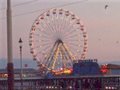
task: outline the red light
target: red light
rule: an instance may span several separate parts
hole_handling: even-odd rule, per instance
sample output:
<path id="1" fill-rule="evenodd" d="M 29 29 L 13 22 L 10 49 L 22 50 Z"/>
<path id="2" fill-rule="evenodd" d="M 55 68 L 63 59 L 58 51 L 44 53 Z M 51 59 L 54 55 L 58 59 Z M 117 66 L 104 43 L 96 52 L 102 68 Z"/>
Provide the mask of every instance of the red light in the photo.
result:
<path id="1" fill-rule="evenodd" d="M 103 65 L 102 64 L 101 69 L 102 74 L 106 74 L 108 72 L 108 68 L 107 65 Z"/>

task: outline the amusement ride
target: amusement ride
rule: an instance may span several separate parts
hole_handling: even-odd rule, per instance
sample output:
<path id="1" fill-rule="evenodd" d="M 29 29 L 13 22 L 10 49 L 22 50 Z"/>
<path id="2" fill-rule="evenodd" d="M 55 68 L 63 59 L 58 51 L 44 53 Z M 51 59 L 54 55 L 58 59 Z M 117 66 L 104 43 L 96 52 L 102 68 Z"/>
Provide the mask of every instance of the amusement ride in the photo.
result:
<path id="1" fill-rule="evenodd" d="M 70 11 L 59 8 L 56 8 L 48 10 L 47 11 L 38 16 L 36 20 L 34 22 L 31 28 L 29 37 L 30 53 L 32 54 L 33 58 L 37 63 L 38 64 L 41 75 L 43 76 L 49 73 L 56 75 L 67 73 L 71 73 L 72 71 L 73 63 L 77 60 L 84 60 L 86 56 L 87 48 L 87 33 L 83 24 L 80 18 Z"/>

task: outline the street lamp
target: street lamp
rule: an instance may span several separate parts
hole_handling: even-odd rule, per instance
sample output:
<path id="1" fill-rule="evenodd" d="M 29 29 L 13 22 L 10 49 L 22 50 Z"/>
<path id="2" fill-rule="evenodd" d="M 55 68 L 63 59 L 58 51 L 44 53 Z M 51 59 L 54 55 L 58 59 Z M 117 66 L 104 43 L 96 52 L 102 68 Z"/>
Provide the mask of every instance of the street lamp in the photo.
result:
<path id="1" fill-rule="evenodd" d="M 21 90 L 23 90 L 23 80 L 22 76 L 23 72 L 22 67 L 22 44 L 23 42 L 21 38 L 20 38 L 18 42 L 19 42 L 20 46 L 19 44 L 20 52 L 20 65 L 21 71 L 20 75 L 21 85 Z"/>

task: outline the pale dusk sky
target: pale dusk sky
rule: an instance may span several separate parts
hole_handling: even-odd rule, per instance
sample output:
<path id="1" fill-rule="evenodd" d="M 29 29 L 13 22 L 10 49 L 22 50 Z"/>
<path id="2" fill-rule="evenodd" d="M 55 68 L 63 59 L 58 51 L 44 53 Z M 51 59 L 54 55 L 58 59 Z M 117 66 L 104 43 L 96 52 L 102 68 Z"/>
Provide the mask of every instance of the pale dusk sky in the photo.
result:
<path id="1" fill-rule="evenodd" d="M 73 2 L 80 1 L 82 1 L 81 2 L 69 5 L 60 8 L 66 9 L 71 11 L 75 14 L 80 17 L 83 22 L 85 27 L 88 34 L 88 50 L 86 58 L 96 58 L 100 61 L 98 62 L 111 61 L 116 61 L 120 60 L 120 1 L 118 0 L 11 0 L 12 2 L 13 22 L 13 58 L 19 58 L 19 45 L 18 41 L 20 37 L 22 38 L 23 42 L 23 57 L 24 59 L 29 58 L 27 59 L 32 59 L 32 55 L 30 54 L 29 39 L 29 33 L 32 25 L 35 19 L 43 12 L 47 9 L 50 8 L 62 5 Z M 0 47 L 0 58 L 7 58 L 7 46 L 6 41 L 7 43 L 6 34 L 7 36 L 6 23 L 6 18 L 5 20 L 6 12 L 6 0 L 0 0 Z M 108 7 L 106 9 L 104 8 L 107 3 Z M 38 10 L 40 11 L 35 11 Z M 34 13 L 29 13 L 32 12 Z"/>

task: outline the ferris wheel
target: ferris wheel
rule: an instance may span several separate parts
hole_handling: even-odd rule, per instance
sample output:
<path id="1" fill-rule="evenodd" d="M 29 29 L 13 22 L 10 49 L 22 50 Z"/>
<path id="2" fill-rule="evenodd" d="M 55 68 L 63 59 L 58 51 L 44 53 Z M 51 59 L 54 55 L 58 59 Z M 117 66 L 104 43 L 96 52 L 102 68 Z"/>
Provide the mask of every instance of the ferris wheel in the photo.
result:
<path id="1" fill-rule="evenodd" d="M 56 9 L 51 9 L 43 13 L 39 16 L 38 17 L 33 24 L 30 32 L 29 39 L 30 51 L 33 56 L 34 60 L 36 60 L 41 70 L 41 73 L 45 73 L 49 71 L 59 71 L 63 69 L 71 69 L 74 61 L 75 60 L 81 59 L 81 60 L 85 59 L 87 50 L 87 33 L 84 28 L 84 26 L 80 18 L 71 12 L 70 11 L 58 8 Z"/>

